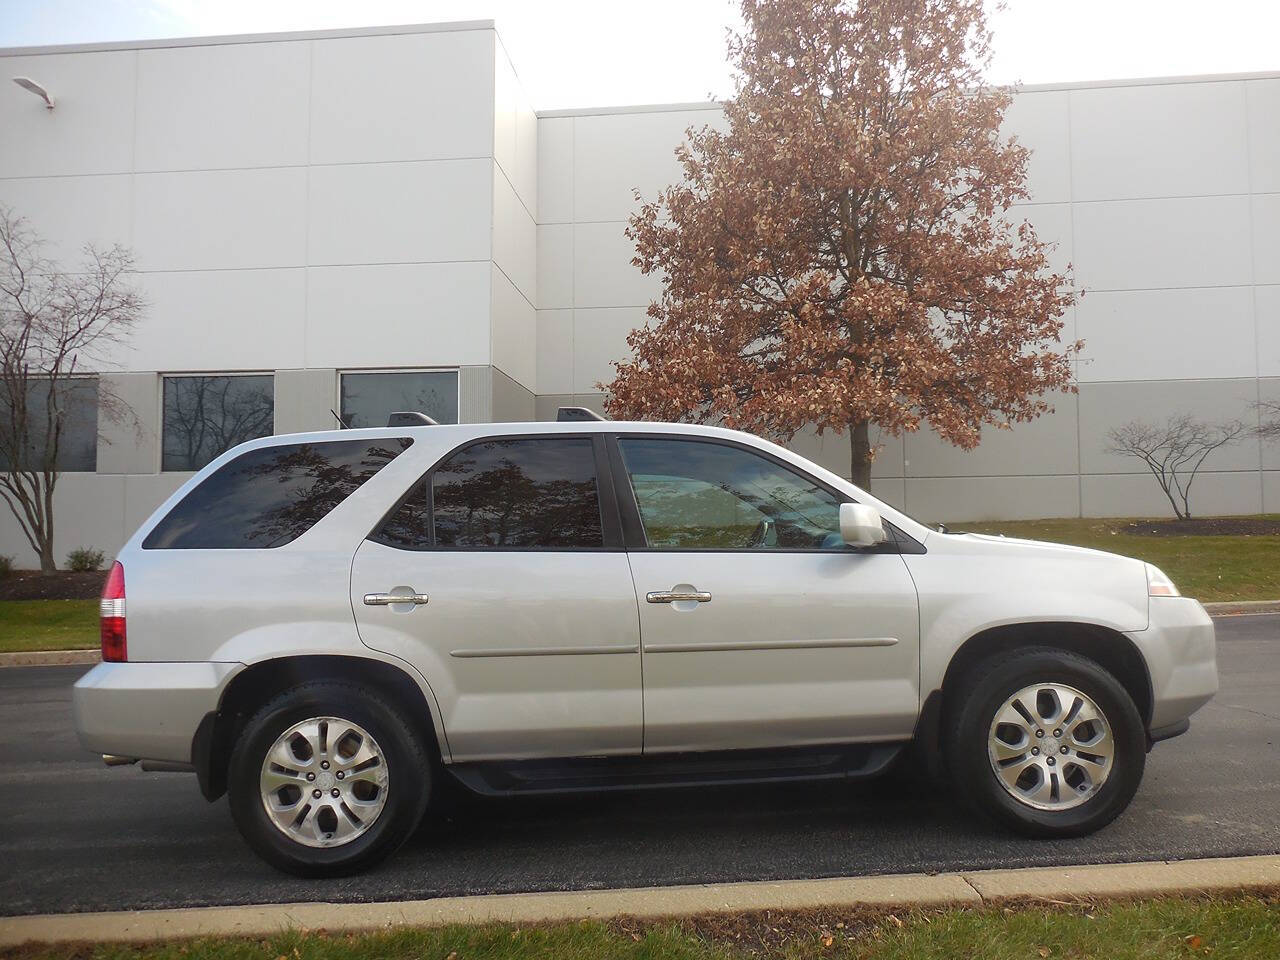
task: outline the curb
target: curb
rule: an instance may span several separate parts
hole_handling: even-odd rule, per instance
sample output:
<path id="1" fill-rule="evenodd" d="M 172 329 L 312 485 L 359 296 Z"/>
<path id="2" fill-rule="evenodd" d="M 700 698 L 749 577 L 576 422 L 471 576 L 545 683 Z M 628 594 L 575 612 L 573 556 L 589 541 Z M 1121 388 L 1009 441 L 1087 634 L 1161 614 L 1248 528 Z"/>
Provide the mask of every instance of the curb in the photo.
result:
<path id="1" fill-rule="evenodd" d="M 1203 603 L 1202 605 L 1211 616 L 1235 616 L 1240 615 L 1280 613 L 1280 600 L 1261 600 L 1259 601 L 1232 601 Z"/>
<path id="2" fill-rule="evenodd" d="M 1094 902 L 1108 898 L 1272 889 L 1280 885 L 1280 855 L 1198 860 L 1012 869 L 930 875 L 920 874 L 604 890 L 494 895 L 385 903 L 306 903 L 30 916 L 0 918 L 0 949 L 32 942 L 138 942 L 206 936 L 270 936 L 286 930 L 354 931 L 451 924 L 556 922 L 620 917 L 660 919 L 701 914 L 840 907 L 969 906 L 1029 899 Z"/>
<path id="3" fill-rule="evenodd" d="M 11 667 L 34 666 L 74 665 L 82 664 L 86 665 L 100 663 L 101 655 L 99 649 L 87 649 L 85 650 L 67 650 L 0 653 L 0 668 Z"/>

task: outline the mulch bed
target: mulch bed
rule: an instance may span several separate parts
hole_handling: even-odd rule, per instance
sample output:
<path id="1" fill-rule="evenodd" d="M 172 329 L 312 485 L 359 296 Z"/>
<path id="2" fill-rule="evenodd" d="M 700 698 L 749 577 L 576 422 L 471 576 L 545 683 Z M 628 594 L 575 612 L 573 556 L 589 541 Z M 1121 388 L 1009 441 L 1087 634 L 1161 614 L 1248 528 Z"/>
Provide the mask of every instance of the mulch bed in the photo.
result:
<path id="1" fill-rule="evenodd" d="M 38 571 L 14 571 L 0 579 L 0 600 L 71 599 L 96 599 L 100 597 L 106 576 L 106 571 L 90 571 L 84 572 L 58 571 L 51 574 L 44 574 Z"/>
<path id="2" fill-rule="evenodd" d="M 1212 517 L 1183 520 L 1149 520 L 1130 523 L 1119 528 L 1119 532 L 1135 535 L 1165 537 L 1194 535 L 1207 536 L 1280 536 L 1280 520 L 1256 517 Z"/>

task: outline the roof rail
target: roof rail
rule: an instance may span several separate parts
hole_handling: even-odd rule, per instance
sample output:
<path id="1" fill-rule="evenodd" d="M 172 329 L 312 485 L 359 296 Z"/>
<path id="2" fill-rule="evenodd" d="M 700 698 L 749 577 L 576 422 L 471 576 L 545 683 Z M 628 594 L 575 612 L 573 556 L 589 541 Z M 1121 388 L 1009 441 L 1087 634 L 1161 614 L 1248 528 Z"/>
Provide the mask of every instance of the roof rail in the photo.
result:
<path id="1" fill-rule="evenodd" d="M 605 417 L 588 408 L 579 406 L 578 407 L 564 406 L 558 408 L 556 422 L 563 422 L 606 421 Z"/>
<path id="2" fill-rule="evenodd" d="M 439 425 L 436 420 L 424 413 L 416 411 L 399 411 L 390 413 L 387 424 L 388 427 L 405 427 L 435 425 Z"/>

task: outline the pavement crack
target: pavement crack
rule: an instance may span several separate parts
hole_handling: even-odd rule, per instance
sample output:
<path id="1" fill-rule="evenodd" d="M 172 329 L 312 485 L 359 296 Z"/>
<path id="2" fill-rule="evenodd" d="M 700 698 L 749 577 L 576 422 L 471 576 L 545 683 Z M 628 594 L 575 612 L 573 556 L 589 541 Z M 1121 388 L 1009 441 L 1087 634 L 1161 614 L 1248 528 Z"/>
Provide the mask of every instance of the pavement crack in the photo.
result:
<path id="1" fill-rule="evenodd" d="M 1280 721 L 1280 716 L 1270 714 L 1257 710 L 1235 704 L 1225 703 L 1219 703 L 1214 705 L 1223 709 L 1241 711 L 1267 719 L 1272 720 Z"/>
<path id="2" fill-rule="evenodd" d="M 979 898 L 980 902 L 985 904 L 987 901 L 981 890 L 972 882 L 969 876 L 961 874 L 961 878 L 965 884 L 971 888 Z"/>

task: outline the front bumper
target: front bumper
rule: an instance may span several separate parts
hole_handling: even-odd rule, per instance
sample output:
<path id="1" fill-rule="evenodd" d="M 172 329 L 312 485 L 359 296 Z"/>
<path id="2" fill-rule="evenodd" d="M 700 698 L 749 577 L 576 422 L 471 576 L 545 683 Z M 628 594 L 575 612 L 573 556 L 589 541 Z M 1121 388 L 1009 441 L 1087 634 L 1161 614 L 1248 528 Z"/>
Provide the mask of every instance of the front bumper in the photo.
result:
<path id="1" fill-rule="evenodd" d="M 99 664 L 75 683 L 72 700 L 74 729 L 82 746 L 95 752 L 129 758 L 184 763 L 192 762 L 192 740 L 204 716 L 216 710 L 227 681 L 244 666 L 238 663 L 211 663 L 128 662 Z"/>
<path id="2" fill-rule="evenodd" d="M 1212 698 L 1218 689 L 1215 634 L 1213 622 L 1199 602 L 1191 598 L 1152 597 L 1149 604 L 1150 615 L 1148 629 L 1127 634 L 1138 647 L 1147 663 L 1152 689 L 1152 714 L 1149 725 L 1150 734 L 1163 733 L 1164 738 L 1186 730 L 1182 723 Z"/>

